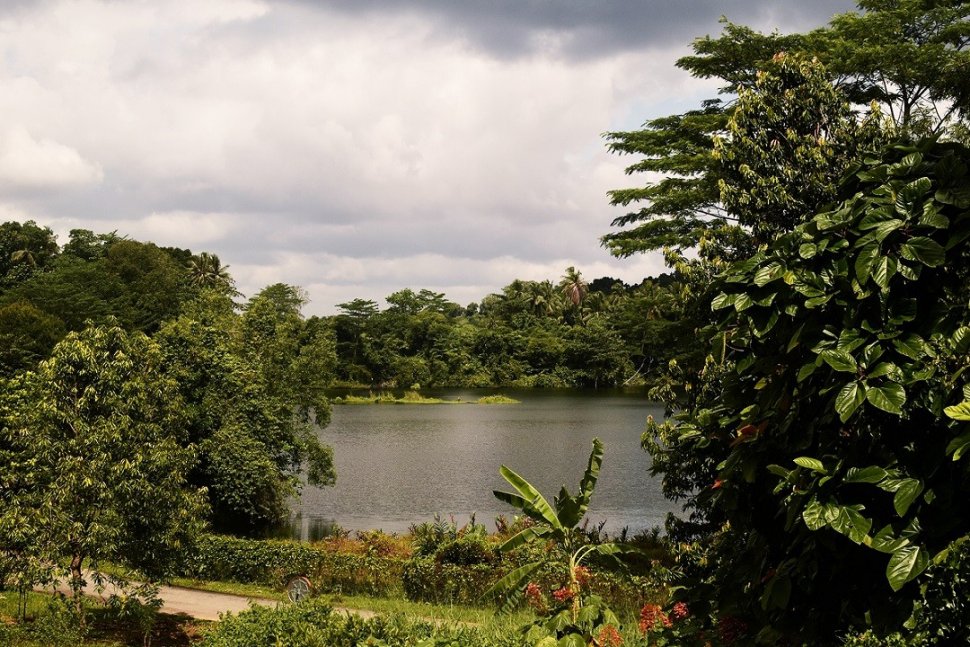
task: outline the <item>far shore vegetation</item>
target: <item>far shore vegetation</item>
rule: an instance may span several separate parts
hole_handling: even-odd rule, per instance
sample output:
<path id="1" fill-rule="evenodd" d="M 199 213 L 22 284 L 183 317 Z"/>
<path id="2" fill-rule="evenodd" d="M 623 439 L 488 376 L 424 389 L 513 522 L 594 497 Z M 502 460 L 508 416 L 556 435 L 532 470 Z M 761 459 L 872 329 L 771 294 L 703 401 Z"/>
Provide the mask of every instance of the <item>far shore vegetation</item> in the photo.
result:
<path id="1" fill-rule="evenodd" d="M 366 396 L 348 394 L 343 396 L 337 396 L 332 399 L 332 403 L 336 405 L 394 404 L 413 404 L 417 405 L 446 404 L 519 404 L 519 400 L 499 394 L 481 397 L 474 400 L 464 400 L 460 397 L 452 398 L 443 398 L 424 396 L 415 390 L 410 390 L 399 396 L 389 392 L 372 393 Z"/>

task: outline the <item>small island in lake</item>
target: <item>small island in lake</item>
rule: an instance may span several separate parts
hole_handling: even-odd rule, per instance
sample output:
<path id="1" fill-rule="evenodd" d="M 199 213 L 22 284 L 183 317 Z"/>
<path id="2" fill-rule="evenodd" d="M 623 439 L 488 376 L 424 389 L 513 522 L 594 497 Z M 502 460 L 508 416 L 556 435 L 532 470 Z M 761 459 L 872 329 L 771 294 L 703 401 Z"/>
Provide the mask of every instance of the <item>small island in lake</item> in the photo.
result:
<path id="1" fill-rule="evenodd" d="M 444 399 L 424 396 L 416 391 L 411 390 L 406 392 L 400 397 L 388 392 L 382 392 L 375 394 L 371 393 L 366 396 L 357 396 L 353 395 L 339 396 L 332 399 L 333 404 L 355 405 L 372 404 L 517 404 L 521 401 L 499 394 L 482 397 L 474 401 L 458 399 Z"/>

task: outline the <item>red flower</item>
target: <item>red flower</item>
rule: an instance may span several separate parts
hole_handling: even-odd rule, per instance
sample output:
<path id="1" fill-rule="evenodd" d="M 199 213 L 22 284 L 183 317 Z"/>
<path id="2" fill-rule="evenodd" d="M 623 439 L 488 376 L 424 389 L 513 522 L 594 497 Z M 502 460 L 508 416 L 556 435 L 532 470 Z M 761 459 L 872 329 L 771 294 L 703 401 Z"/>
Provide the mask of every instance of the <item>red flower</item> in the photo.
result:
<path id="1" fill-rule="evenodd" d="M 711 487 L 711 489 L 720 489 L 723 485 L 723 481 L 720 479 L 716 479 L 713 483 Z"/>
<path id="2" fill-rule="evenodd" d="M 683 620 L 689 616 L 689 610 L 687 604 L 682 601 L 674 603 L 671 613 L 674 619 L 679 620 Z"/>
<path id="3" fill-rule="evenodd" d="M 562 587 L 552 593 L 553 597 L 560 603 L 565 602 L 573 598 L 574 594 L 572 590 L 568 587 Z"/>
<path id="4" fill-rule="evenodd" d="M 664 613 L 660 606 L 655 604 L 646 604 L 641 610 L 639 628 L 644 633 L 655 630 L 659 628 L 673 626 L 668 614 Z"/>
<path id="5" fill-rule="evenodd" d="M 544 597 L 540 588 L 536 583 L 530 582 L 525 588 L 524 595 L 529 605 L 538 611 L 542 611 L 545 607 L 545 602 Z"/>
<path id="6" fill-rule="evenodd" d="M 604 625 L 597 635 L 595 643 L 601 647 L 618 647 L 622 645 L 623 639 L 617 629 L 611 625 Z"/>

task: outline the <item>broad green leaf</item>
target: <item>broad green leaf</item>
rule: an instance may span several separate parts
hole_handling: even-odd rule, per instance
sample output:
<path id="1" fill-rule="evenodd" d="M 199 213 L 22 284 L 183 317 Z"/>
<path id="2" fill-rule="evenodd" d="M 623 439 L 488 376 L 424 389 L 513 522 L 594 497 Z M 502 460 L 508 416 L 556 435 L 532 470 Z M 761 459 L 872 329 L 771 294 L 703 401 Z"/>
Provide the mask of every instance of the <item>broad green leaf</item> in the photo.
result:
<path id="1" fill-rule="evenodd" d="M 958 404 L 944 408 L 944 413 L 950 418 L 961 421 L 970 421 L 970 401 L 964 401 Z"/>
<path id="2" fill-rule="evenodd" d="M 592 442 L 592 449 L 584 475 L 580 483 L 579 491 L 574 499 L 577 509 L 569 512 L 564 520 L 560 515 L 560 522 L 567 527 L 577 526 L 587 511 L 601 468 L 604 451 L 603 442 L 598 438 L 594 438 Z"/>
<path id="3" fill-rule="evenodd" d="M 499 548 L 499 552 L 508 552 L 542 537 L 549 533 L 548 527 L 533 526 L 524 529 L 504 542 Z"/>
<path id="4" fill-rule="evenodd" d="M 858 330 L 850 329 L 845 329 L 839 336 L 836 346 L 837 349 L 850 353 L 866 343 L 867 339 Z"/>
<path id="5" fill-rule="evenodd" d="M 894 381 L 900 381 L 903 377 L 902 372 L 893 362 L 881 362 L 866 374 L 866 378 L 874 378 L 887 376 Z"/>
<path id="6" fill-rule="evenodd" d="M 828 473 L 822 462 L 817 459 L 809 457 L 797 457 L 792 461 L 797 465 L 824 474 Z"/>
<path id="7" fill-rule="evenodd" d="M 586 640 L 579 634 L 573 632 L 562 637 L 557 644 L 557 647 L 587 647 Z"/>
<path id="8" fill-rule="evenodd" d="M 810 530 L 814 531 L 818 530 L 826 525 L 825 508 L 818 501 L 813 499 L 805 508 L 802 513 L 802 517 L 806 525 Z"/>
<path id="9" fill-rule="evenodd" d="M 799 371 L 796 378 L 799 383 L 803 381 L 808 377 L 814 373 L 817 367 L 816 363 L 809 363 L 802 366 Z"/>
<path id="10" fill-rule="evenodd" d="M 766 468 L 769 472 L 786 480 L 791 471 L 784 468 L 779 465 L 775 464 L 769 464 Z"/>
<path id="11" fill-rule="evenodd" d="M 900 254 L 906 259 L 918 261 L 927 266 L 932 267 L 937 267 L 943 264 L 945 257 L 945 251 L 942 245 L 927 237 L 913 237 L 900 247 Z"/>
<path id="12" fill-rule="evenodd" d="M 754 284 L 760 287 L 780 278 L 784 275 L 785 271 L 783 266 L 775 261 L 761 268 L 756 272 L 753 280 Z"/>
<path id="13" fill-rule="evenodd" d="M 876 483 L 885 478 L 888 474 L 886 470 L 877 466 L 869 466 L 862 468 L 849 468 L 844 479 L 843 483 Z"/>
<path id="14" fill-rule="evenodd" d="M 906 401 L 906 394 L 904 388 L 899 384 L 888 382 L 881 386 L 875 387 L 868 387 L 866 393 L 866 398 L 869 403 L 882 410 L 897 415 L 901 413 L 901 408 Z"/>
<path id="15" fill-rule="evenodd" d="M 928 565 L 929 559 L 925 550 L 918 546 L 907 545 L 894 552 L 887 567 L 886 575 L 890 585 L 894 591 L 899 591 L 905 584 L 919 575 Z"/>
<path id="16" fill-rule="evenodd" d="M 722 309 L 733 305 L 738 295 L 732 294 L 720 293 L 713 299 L 711 304 L 712 310 Z"/>
<path id="17" fill-rule="evenodd" d="M 866 390 L 864 385 L 857 381 L 853 381 L 846 384 L 839 392 L 835 401 L 835 408 L 842 422 L 847 421 L 858 408 L 866 400 Z"/>
<path id="18" fill-rule="evenodd" d="M 913 502 L 922 491 L 923 487 L 919 480 L 908 478 L 902 479 L 895 493 L 894 500 L 894 507 L 897 513 L 900 517 L 904 516 Z"/>
<path id="19" fill-rule="evenodd" d="M 862 543 L 863 539 L 867 536 L 872 525 L 871 521 L 862 515 L 859 511 L 847 506 L 835 506 L 837 510 L 837 515 L 831 521 L 829 525 L 838 532 L 845 535 L 855 543 Z"/>
<path id="20" fill-rule="evenodd" d="M 521 476 L 505 466 L 501 466 L 500 473 L 519 493 L 527 505 L 521 509 L 526 514 L 540 523 L 546 523 L 557 529 L 562 529 L 560 522 L 553 509 L 539 491 Z M 500 495 L 495 492 L 496 497 Z"/>
<path id="21" fill-rule="evenodd" d="M 752 299 L 747 293 L 738 294 L 733 304 L 737 312 L 741 312 L 755 304 Z"/>
<path id="22" fill-rule="evenodd" d="M 960 354 L 967 354 L 970 350 L 970 326 L 962 326 L 953 333 L 952 340 L 955 351 Z"/>
<path id="23" fill-rule="evenodd" d="M 919 224 L 937 229 L 948 229 L 950 225 L 950 219 L 939 212 L 939 208 L 934 202 L 925 202 L 923 208 L 923 214 L 919 220 Z"/>
<path id="24" fill-rule="evenodd" d="M 959 460 L 966 452 L 970 451 L 970 432 L 965 432 L 951 441 L 946 448 L 946 454 L 953 454 L 953 460 L 955 461 Z"/>
<path id="25" fill-rule="evenodd" d="M 901 354 L 911 359 L 919 359 L 924 352 L 925 342 L 917 335 L 911 335 L 903 339 L 897 339 L 892 342 L 897 351 Z"/>
<path id="26" fill-rule="evenodd" d="M 870 539 L 866 539 L 863 543 L 880 552 L 887 553 L 893 553 L 911 542 L 908 538 L 895 536 L 891 525 L 887 524 L 872 537 Z"/>
<path id="27" fill-rule="evenodd" d="M 542 566 L 543 561 L 536 561 L 524 565 L 515 569 L 497 581 L 483 593 L 483 597 L 488 598 L 493 596 L 504 595 L 511 592 L 516 593 L 521 589 L 531 575 Z"/>
<path id="28" fill-rule="evenodd" d="M 862 248 L 856 259 L 854 267 L 858 281 L 864 285 L 868 280 L 871 273 L 871 269 L 876 259 L 879 255 L 879 247 L 874 242 Z"/>
<path id="29" fill-rule="evenodd" d="M 925 177 L 921 177 L 904 186 L 897 195 L 896 204 L 897 212 L 903 215 L 916 215 L 914 208 L 916 202 L 931 190 L 932 184 L 929 178 Z"/>
<path id="30" fill-rule="evenodd" d="M 858 368 L 856 360 L 846 351 L 835 349 L 829 349 L 821 352 L 820 355 L 825 362 L 832 368 L 837 371 L 844 372 L 850 372 L 855 373 Z"/>
<path id="31" fill-rule="evenodd" d="M 887 256 L 882 256 L 875 261 L 872 270 L 872 279 L 884 290 L 888 289 L 890 279 L 896 273 L 897 263 L 895 259 Z"/>
<path id="32" fill-rule="evenodd" d="M 783 609 L 787 608 L 790 598 L 791 592 L 791 582 L 789 577 L 785 576 L 775 576 L 769 580 L 761 597 L 761 604 L 763 609 Z"/>
<path id="33" fill-rule="evenodd" d="M 799 254 L 801 258 L 805 259 L 809 259 L 815 256 L 817 252 L 817 246 L 812 243 L 805 243 L 799 246 Z"/>

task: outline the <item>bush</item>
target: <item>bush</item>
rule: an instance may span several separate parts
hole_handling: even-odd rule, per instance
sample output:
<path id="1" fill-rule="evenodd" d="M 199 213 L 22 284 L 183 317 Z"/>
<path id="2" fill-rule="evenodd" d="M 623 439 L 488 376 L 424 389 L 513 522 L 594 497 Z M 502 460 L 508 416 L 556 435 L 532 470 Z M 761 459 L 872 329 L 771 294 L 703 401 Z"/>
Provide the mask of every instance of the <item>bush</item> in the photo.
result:
<path id="1" fill-rule="evenodd" d="M 255 606 L 237 616 L 224 616 L 219 624 L 204 637 L 199 647 L 250 647 L 254 645 L 272 645 L 280 647 L 353 647 L 368 645 L 387 647 L 466 647 L 472 645 L 483 647 L 512 647 L 518 643 L 512 638 L 488 636 L 478 629 L 468 627 L 460 628 L 410 620 L 395 616 L 365 620 L 357 616 L 342 616 L 334 614 L 329 607 L 318 600 L 311 600 L 297 606 L 285 605 L 273 609 Z"/>
<path id="2" fill-rule="evenodd" d="M 505 572 L 487 564 L 456 565 L 444 563 L 428 557 L 422 558 L 418 557 L 407 561 L 404 565 L 402 576 L 402 582 L 405 595 L 409 600 L 435 603 L 454 604 L 483 604 L 482 594 Z"/>
<path id="3" fill-rule="evenodd" d="M 274 587 L 281 587 L 287 577 L 294 574 L 306 574 L 318 591 L 387 596 L 400 591 L 403 560 L 399 558 L 382 557 L 373 553 L 360 555 L 329 551 L 313 545 L 280 540 L 252 540 L 209 534 L 200 540 L 196 551 L 186 560 L 182 574 L 198 579 L 230 581 L 261 584 Z"/>

